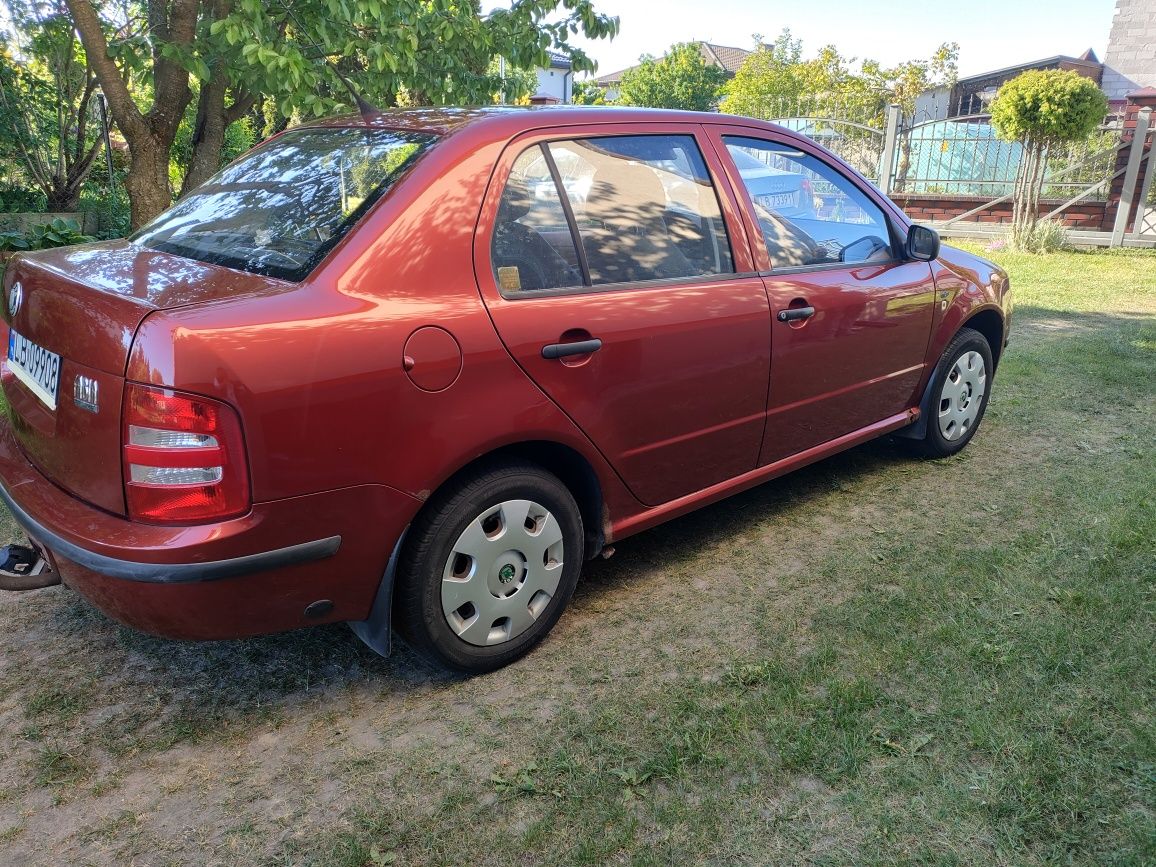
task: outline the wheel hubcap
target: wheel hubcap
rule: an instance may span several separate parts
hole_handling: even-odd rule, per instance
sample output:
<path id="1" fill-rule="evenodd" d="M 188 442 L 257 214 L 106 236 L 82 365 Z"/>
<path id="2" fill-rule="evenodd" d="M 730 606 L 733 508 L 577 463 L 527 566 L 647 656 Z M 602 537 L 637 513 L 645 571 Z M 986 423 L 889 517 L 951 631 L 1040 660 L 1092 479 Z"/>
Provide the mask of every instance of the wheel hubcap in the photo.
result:
<path id="1" fill-rule="evenodd" d="M 986 386 L 986 369 L 983 357 L 972 349 L 956 359 L 944 381 L 940 396 L 938 418 L 940 432 L 946 441 L 955 441 L 966 435 L 974 426 L 983 402 Z"/>
<path id="2" fill-rule="evenodd" d="M 544 612 L 558 587 L 563 570 L 563 533 L 558 521 L 542 506 L 529 500 L 510 500 L 489 508 L 471 521 L 455 543 L 444 568 L 441 589 L 442 610 L 449 626 L 464 641 L 477 646 L 496 645 L 512 640 L 529 628 Z"/>

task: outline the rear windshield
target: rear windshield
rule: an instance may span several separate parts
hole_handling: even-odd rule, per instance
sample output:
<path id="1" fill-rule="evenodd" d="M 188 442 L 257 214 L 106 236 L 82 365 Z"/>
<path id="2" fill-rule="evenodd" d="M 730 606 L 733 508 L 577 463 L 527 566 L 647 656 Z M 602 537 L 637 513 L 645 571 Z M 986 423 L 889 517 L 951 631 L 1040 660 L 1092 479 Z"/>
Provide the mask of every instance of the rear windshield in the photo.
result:
<path id="1" fill-rule="evenodd" d="M 357 128 L 291 130 L 235 161 L 138 232 L 131 240 L 141 245 L 196 260 L 293 281 L 302 280 L 420 153 L 430 146 L 435 136 L 404 131 Z"/>

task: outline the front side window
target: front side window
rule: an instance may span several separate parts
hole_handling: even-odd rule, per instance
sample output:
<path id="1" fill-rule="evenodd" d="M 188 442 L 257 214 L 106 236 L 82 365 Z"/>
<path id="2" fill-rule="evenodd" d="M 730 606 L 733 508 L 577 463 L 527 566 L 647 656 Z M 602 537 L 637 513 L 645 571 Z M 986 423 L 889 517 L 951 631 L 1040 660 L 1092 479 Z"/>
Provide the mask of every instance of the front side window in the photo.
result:
<path id="1" fill-rule="evenodd" d="M 605 137 L 553 142 L 532 147 L 519 156 L 502 197 L 492 247 L 495 277 L 503 291 L 615 284 L 727 274 L 734 271 L 731 250 L 716 191 L 693 136 L 649 135 Z"/>
<path id="2" fill-rule="evenodd" d="M 756 139 L 729 136 L 724 139 L 729 153 L 751 198 L 773 268 L 780 268 L 891 260 L 893 256 L 887 220 L 879 207 L 850 180 L 831 166 L 812 155 L 785 145 Z"/>
<path id="3" fill-rule="evenodd" d="M 324 256 L 390 186 L 408 165 L 436 140 L 432 135 L 403 131 L 357 128 L 325 128 L 291 131 L 250 152 L 218 173 L 138 232 L 131 240 L 139 244 L 188 258 L 288 280 L 300 280 L 307 276 Z"/>

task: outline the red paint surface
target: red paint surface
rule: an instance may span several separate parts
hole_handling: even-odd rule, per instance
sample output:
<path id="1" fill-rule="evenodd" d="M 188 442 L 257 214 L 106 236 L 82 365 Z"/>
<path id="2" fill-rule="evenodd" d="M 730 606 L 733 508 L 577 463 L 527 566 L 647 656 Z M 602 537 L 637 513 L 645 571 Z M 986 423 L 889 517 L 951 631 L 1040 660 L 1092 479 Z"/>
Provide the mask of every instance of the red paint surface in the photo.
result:
<path id="1" fill-rule="evenodd" d="M 339 534 L 342 548 L 334 558 L 247 577 L 178 586 L 158 586 L 101 577 L 57 557 L 64 579 L 112 616 L 150 632 L 183 637 L 235 637 L 305 626 L 304 607 L 321 598 L 335 601 L 327 621 L 365 617 L 391 550 L 430 494 L 463 467 L 497 449 L 548 441 L 588 466 L 600 484 L 605 540 L 627 535 L 907 423 L 942 348 L 977 311 L 1009 311 L 1003 274 L 978 258 L 945 248 L 942 259 L 774 275 L 726 151 L 714 144 L 723 130 L 789 142 L 851 170 L 806 140 L 764 122 L 689 113 L 594 109 L 535 110 L 432 110 L 385 114 L 374 124 L 433 130 L 443 135 L 304 282 L 292 284 L 196 263 L 117 242 L 17 259 L 7 270 L 3 291 L 20 278 L 26 299 L 13 324 L 21 333 L 65 357 L 59 410 L 50 414 L 20 383 L 4 377 L 12 418 L 0 426 L 0 481 L 20 506 L 54 532 L 91 551 L 138 562 L 199 562 L 248 555 Z M 524 145 L 545 138 L 670 131 L 697 136 L 720 197 L 738 275 L 514 300 L 502 298 L 491 276 L 489 238 L 504 178 Z M 157 527 L 124 519 L 120 405 L 125 379 L 212 397 L 236 408 L 242 424 L 254 505 L 247 515 L 215 524 Z M 586 357 L 547 361 L 540 347 L 586 334 L 602 339 L 603 349 Z M 72 379 L 81 371 L 100 380 L 100 413 L 86 413 L 71 402 Z M 816 307 L 817 315 L 800 326 L 777 322 L 773 314 L 799 297 Z M 909 224 L 901 211 L 871 190 L 902 234 Z"/>

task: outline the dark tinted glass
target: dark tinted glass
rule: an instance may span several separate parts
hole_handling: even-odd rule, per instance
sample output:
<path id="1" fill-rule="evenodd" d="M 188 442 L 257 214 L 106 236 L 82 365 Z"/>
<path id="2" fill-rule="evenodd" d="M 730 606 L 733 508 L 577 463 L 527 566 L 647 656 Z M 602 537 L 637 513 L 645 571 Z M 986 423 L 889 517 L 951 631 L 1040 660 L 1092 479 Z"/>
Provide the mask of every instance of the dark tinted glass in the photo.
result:
<path id="1" fill-rule="evenodd" d="M 582 286 L 582 274 L 563 206 L 547 160 L 540 146 L 535 145 L 522 153 L 515 163 L 500 202 L 491 248 L 496 281 L 504 293 Z"/>
<path id="2" fill-rule="evenodd" d="M 408 132 L 357 128 L 305 129 L 289 132 L 235 161 L 141 230 L 131 239 L 139 244 L 189 258 L 289 280 L 302 280 L 415 158 L 433 143 L 435 136 Z"/>
<path id="3" fill-rule="evenodd" d="M 589 267 L 589 278 L 593 285 L 734 273 L 731 250 L 715 189 L 693 136 L 648 135 L 608 137 L 550 143 L 549 147 L 572 208 Z"/>

